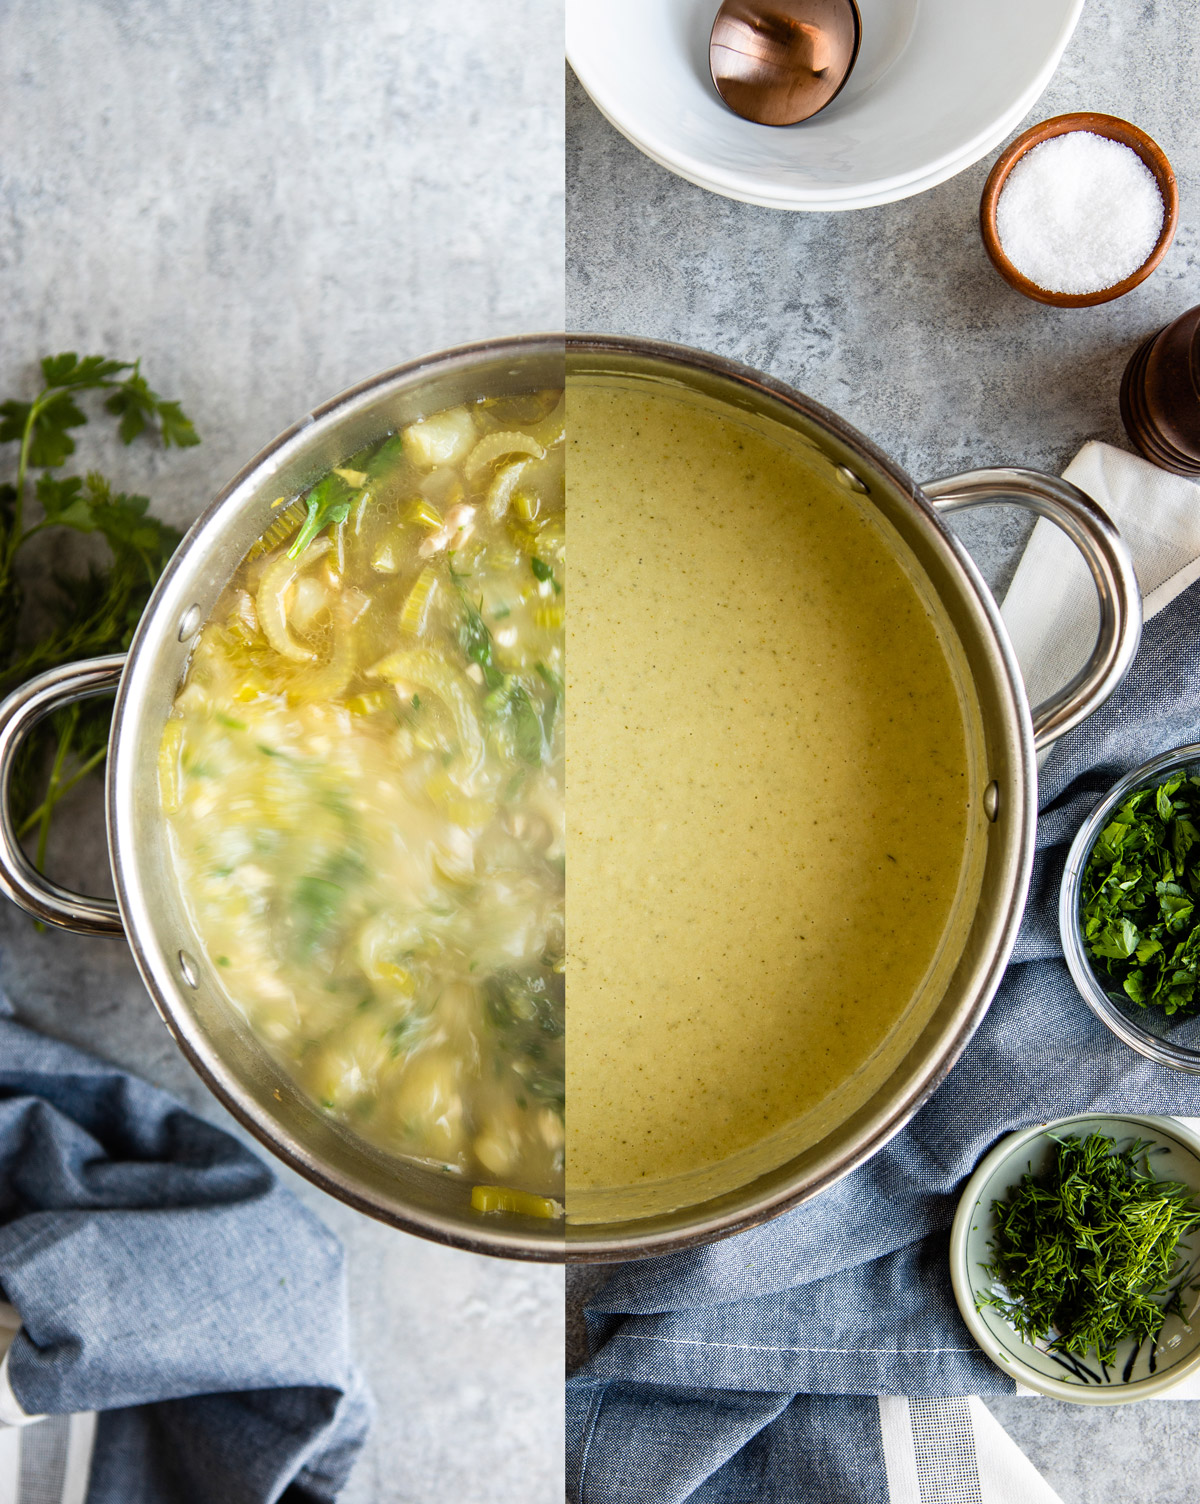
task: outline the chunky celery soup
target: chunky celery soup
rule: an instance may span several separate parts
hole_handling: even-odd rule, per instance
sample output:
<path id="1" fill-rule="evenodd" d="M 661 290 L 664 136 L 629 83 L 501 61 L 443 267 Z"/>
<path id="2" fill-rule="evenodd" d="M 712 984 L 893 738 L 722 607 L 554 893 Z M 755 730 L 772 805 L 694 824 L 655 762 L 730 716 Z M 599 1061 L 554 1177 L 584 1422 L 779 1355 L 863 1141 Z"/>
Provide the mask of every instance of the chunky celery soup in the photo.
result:
<path id="1" fill-rule="evenodd" d="M 379 1147 L 470 1179 L 476 1206 L 556 1215 L 564 1168 L 564 647 L 565 579 L 563 396 L 549 392 L 483 400 L 431 415 L 348 458 L 302 496 L 280 498 L 277 518 L 244 560 L 199 637 L 161 745 L 161 786 L 177 866 L 197 934 L 229 1001 L 319 1107 Z"/>

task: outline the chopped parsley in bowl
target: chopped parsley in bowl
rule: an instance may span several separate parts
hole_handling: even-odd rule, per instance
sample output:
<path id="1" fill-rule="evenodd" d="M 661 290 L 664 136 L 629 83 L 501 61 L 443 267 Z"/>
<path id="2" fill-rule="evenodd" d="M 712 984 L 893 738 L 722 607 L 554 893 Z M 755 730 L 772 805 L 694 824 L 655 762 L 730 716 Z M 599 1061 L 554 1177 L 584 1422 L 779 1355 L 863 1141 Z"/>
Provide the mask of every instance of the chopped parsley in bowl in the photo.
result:
<path id="1" fill-rule="evenodd" d="M 1129 1046 L 1159 1063 L 1200 1074 L 1200 743 L 1164 753 L 1132 771 L 1111 789 L 1079 831 L 1069 852 L 1060 893 L 1059 921 L 1064 952 L 1073 980 L 1096 1015 Z"/>

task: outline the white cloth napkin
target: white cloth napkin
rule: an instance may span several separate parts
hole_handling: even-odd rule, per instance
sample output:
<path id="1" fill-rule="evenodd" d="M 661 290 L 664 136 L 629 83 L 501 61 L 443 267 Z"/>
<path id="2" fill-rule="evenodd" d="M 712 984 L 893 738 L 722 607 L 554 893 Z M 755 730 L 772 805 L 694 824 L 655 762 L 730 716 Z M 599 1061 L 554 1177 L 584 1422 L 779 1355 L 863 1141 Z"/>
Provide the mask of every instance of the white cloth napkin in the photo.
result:
<path id="1" fill-rule="evenodd" d="M 891 1504 L 920 1504 L 928 1498 L 979 1498 L 982 1504 L 1062 1504 L 1060 1500 L 978 1398 L 908 1400 L 883 1397 L 879 1404 Z M 1143 597 L 1144 617 L 1148 620 L 1200 576 L 1200 487 L 1128 453 L 1095 441 L 1086 444 L 1063 474 L 1107 511 L 1130 547 Z M 1089 657 L 1098 629 L 1098 609 L 1090 573 L 1076 549 L 1053 523 L 1038 520 L 1003 603 L 1002 612 L 1033 704 L 1039 703 L 1070 679 Z M 1200 1375 L 1183 1382 L 1161 1398 L 1200 1399 Z M 977 1479 L 978 1494 L 961 1492 L 964 1478 Z M 1200 1119 L 1180 1119 L 1199 1132 Z M 1036 1397 L 1033 1391 L 1018 1387 L 1018 1394 Z"/>
<path id="2" fill-rule="evenodd" d="M 1130 547 L 1143 596 L 1145 619 L 1153 616 L 1200 576 L 1200 486 L 1164 471 L 1134 455 L 1095 441 L 1085 444 L 1063 475 L 1086 493 L 1110 515 Z M 1002 613 L 1026 680 L 1031 703 L 1037 704 L 1068 680 L 1088 659 L 1098 631 L 1098 611 L 1091 576 L 1076 548 L 1055 525 L 1041 518 L 1036 525 L 1003 604 Z"/>
<path id="3" fill-rule="evenodd" d="M 20 1316 L 10 1304 L 0 1300 L 0 1429 L 28 1424 L 42 1417 L 28 1415 L 15 1397 L 8 1379 L 8 1350 L 21 1325 Z M 4 1504 L 3 1495 L 0 1493 L 0 1504 Z"/>
<path id="4" fill-rule="evenodd" d="M 1047 1504 L 1063 1504 L 1059 1495 L 1050 1487 L 979 1398 L 908 1398 L 880 1395 L 878 1404 L 889 1504 Z"/>

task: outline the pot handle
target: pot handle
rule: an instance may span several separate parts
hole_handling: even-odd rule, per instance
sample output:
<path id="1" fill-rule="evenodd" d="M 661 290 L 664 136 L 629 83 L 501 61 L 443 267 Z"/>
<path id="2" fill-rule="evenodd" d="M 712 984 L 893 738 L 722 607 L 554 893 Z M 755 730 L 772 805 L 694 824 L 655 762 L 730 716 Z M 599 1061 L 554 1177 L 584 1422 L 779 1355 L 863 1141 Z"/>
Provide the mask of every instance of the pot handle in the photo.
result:
<path id="1" fill-rule="evenodd" d="M 27 735 L 39 720 L 69 703 L 115 691 L 126 659 L 120 654 L 60 666 L 29 680 L 0 703 L 0 892 L 40 921 L 74 932 L 95 935 L 122 935 L 123 927 L 117 904 L 111 900 L 83 896 L 63 887 L 41 874 L 27 857 L 19 841 L 9 798 L 15 759 Z"/>
<path id="2" fill-rule="evenodd" d="M 1021 468 L 987 468 L 937 480 L 921 488 L 939 513 L 950 513 L 988 504 L 1007 503 L 1018 505 L 1056 524 L 1078 548 L 1090 570 L 1099 601 L 1100 627 L 1090 659 L 1064 688 L 1032 710 L 1035 749 L 1040 751 L 1087 718 L 1111 695 L 1131 667 L 1139 644 L 1142 626 L 1141 595 L 1128 546 L 1107 514 L 1083 491 L 1061 478 Z"/>

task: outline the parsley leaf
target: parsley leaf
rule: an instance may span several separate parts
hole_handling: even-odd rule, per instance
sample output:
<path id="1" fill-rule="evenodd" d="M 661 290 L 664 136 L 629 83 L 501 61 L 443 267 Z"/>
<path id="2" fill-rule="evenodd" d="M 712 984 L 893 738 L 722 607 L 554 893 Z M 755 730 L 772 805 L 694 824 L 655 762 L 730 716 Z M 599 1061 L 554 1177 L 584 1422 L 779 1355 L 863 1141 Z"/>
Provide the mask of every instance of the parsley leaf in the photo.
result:
<path id="1" fill-rule="evenodd" d="M 1200 776 L 1180 772 L 1156 786 L 1133 791 L 1114 812 L 1094 844 L 1084 871 L 1080 914 L 1084 945 L 1098 979 L 1109 988 L 1117 1001 L 1162 1008 L 1166 1014 L 1189 1014 L 1200 1010 L 1200 841 Z"/>
<path id="2" fill-rule="evenodd" d="M 27 446 L 27 463 L 34 467 L 58 467 L 74 452 L 75 444 L 69 430 L 85 425 L 88 419 L 67 391 L 60 390 L 49 394 L 40 402 L 27 403 L 11 400 L 0 405 L 0 442 L 22 440 Z"/>
<path id="3" fill-rule="evenodd" d="M 352 457 L 340 470 L 357 471 L 365 465 L 365 481 L 361 487 L 351 484 L 339 470 L 332 471 L 315 484 L 305 499 L 307 514 L 305 521 L 288 551 L 288 557 L 294 559 L 327 527 L 344 523 L 356 503 L 370 499 L 372 484 L 391 469 L 402 451 L 402 436 L 398 433 Z"/>
<path id="4" fill-rule="evenodd" d="M 345 522 L 358 491 L 336 472 L 331 472 L 315 485 L 306 497 L 307 517 L 298 535 L 288 551 L 288 557 L 294 559 L 329 525 Z"/>
<path id="5" fill-rule="evenodd" d="M 78 357 L 73 351 L 46 357 L 40 363 L 45 388 L 92 388 L 107 382 L 125 370 L 136 370 L 134 363 L 122 362 L 99 356 Z"/>
<path id="6" fill-rule="evenodd" d="M 119 384 L 105 403 L 107 411 L 120 419 L 119 434 L 124 444 L 130 444 L 156 419 L 164 447 L 192 447 L 200 442 L 191 421 L 183 414 L 178 402 L 163 400 L 151 389 L 135 367 L 132 375 Z"/>

